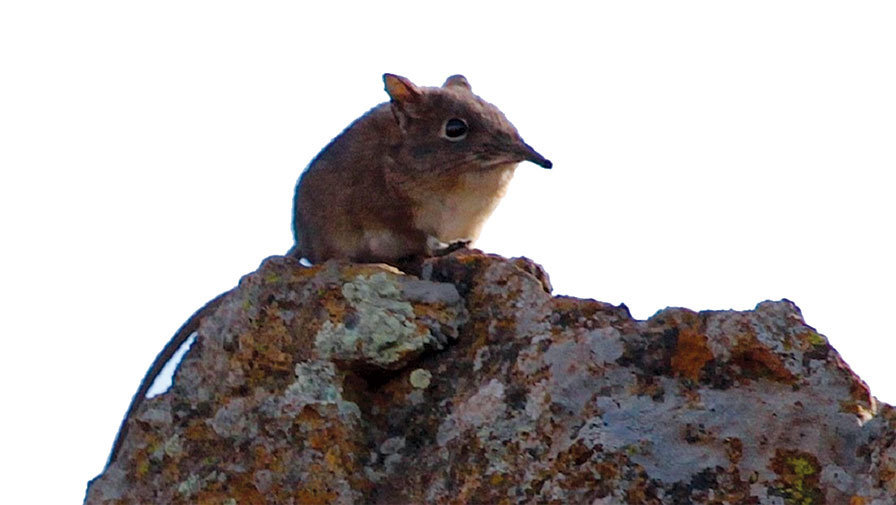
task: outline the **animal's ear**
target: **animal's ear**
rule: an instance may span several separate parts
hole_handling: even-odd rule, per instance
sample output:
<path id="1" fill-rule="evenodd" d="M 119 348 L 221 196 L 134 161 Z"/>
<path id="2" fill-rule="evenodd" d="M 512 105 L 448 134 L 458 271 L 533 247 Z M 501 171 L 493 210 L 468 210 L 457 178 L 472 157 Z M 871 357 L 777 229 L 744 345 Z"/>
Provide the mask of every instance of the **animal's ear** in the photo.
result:
<path id="1" fill-rule="evenodd" d="M 401 104 L 411 104 L 419 102 L 422 95 L 421 90 L 407 78 L 393 74 L 387 73 L 382 76 L 385 84 L 385 89 L 392 101 Z"/>
<path id="2" fill-rule="evenodd" d="M 466 89 L 468 91 L 472 91 L 471 86 L 466 78 L 463 75 L 458 74 L 448 77 L 442 87 L 446 88 L 451 87 Z"/>
<path id="3" fill-rule="evenodd" d="M 391 99 L 391 108 L 396 121 L 399 127 L 402 132 L 407 132 L 409 120 L 414 117 L 418 116 L 420 112 L 415 112 L 415 108 L 422 100 L 422 91 L 407 78 L 393 74 L 385 73 L 383 77 L 385 88 Z"/>

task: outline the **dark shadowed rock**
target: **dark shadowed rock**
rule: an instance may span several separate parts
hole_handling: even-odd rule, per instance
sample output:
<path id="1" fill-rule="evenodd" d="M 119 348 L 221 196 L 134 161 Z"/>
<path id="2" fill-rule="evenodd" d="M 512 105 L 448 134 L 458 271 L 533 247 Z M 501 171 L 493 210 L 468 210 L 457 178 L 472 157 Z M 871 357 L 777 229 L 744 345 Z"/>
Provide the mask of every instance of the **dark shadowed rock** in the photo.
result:
<path id="1" fill-rule="evenodd" d="M 169 392 L 145 401 L 131 425 L 117 461 L 89 487 L 89 504 L 188 503 L 215 504 L 660 504 L 893 505 L 896 494 L 896 415 L 890 406 L 878 403 L 825 339 L 803 321 L 799 309 L 790 301 L 764 302 L 749 312 L 665 309 L 646 321 L 634 320 L 624 306 L 552 295 L 545 271 L 525 259 L 509 260 L 471 250 L 426 261 L 420 280 L 384 266 L 330 262 L 306 269 L 289 258 L 273 257 L 248 276 L 212 316 L 206 319 Z"/>

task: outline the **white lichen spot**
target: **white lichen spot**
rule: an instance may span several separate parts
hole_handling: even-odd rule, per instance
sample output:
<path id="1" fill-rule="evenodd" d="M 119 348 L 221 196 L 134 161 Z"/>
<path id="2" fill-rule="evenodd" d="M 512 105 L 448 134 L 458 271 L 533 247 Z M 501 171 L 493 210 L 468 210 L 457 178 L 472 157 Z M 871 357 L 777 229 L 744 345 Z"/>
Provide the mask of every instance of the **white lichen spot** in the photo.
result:
<path id="1" fill-rule="evenodd" d="M 418 389 L 426 389 L 431 384 L 432 375 L 430 371 L 420 368 L 422 369 L 416 369 L 412 371 L 409 377 L 409 380 L 412 386 Z"/>
<path id="2" fill-rule="evenodd" d="M 398 453 L 405 447 L 406 443 L 404 436 L 396 436 L 385 440 L 379 447 L 379 452 L 385 455 L 393 454 Z"/>
<path id="3" fill-rule="evenodd" d="M 830 486 L 831 486 L 844 493 L 851 493 L 855 488 L 855 479 L 844 469 L 834 464 L 827 464 L 822 470 L 820 477 L 821 482 Z"/>
<path id="4" fill-rule="evenodd" d="M 337 403 L 338 410 L 342 419 L 347 420 L 352 419 L 356 420 L 361 418 L 361 413 L 360 409 L 356 403 L 340 399 Z"/>
<path id="5" fill-rule="evenodd" d="M 227 474 L 212 470 L 204 481 L 209 482 L 214 482 L 223 483 L 227 481 Z"/>
<path id="6" fill-rule="evenodd" d="M 253 483 L 258 491 L 263 494 L 267 493 L 273 485 L 274 475 L 272 471 L 265 469 L 260 469 L 253 473 Z"/>
<path id="7" fill-rule="evenodd" d="M 487 385 L 482 388 L 475 394 L 462 404 L 462 408 L 457 410 L 456 413 L 461 422 L 471 427 L 478 427 L 484 424 L 488 424 L 493 423 L 506 408 L 504 401 L 504 387 L 502 383 L 496 379 L 492 379 Z"/>
<path id="8" fill-rule="evenodd" d="M 386 469 L 387 473 L 393 473 L 397 465 L 401 462 L 402 458 L 401 454 L 390 454 L 384 458 L 383 464 Z"/>
<path id="9" fill-rule="evenodd" d="M 439 446 L 443 446 L 458 436 L 461 431 L 455 418 L 451 417 L 447 417 L 440 425 L 436 435 L 436 441 Z"/>
<path id="10" fill-rule="evenodd" d="M 489 359 L 490 355 L 490 350 L 489 346 L 484 346 L 477 350 L 474 358 L 473 367 L 473 371 L 479 371 L 482 367 L 483 363 Z"/>
<path id="11" fill-rule="evenodd" d="M 602 419 L 598 416 L 587 419 L 586 421 L 578 431 L 573 440 L 577 441 L 581 441 L 584 445 L 590 449 L 603 444 L 604 442 L 603 436 L 604 430 L 604 424 Z"/>
<path id="12" fill-rule="evenodd" d="M 481 426 L 493 424 L 506 409 L 506 404 L 504 400 L 504 386 L 500 381 L 493 379 L 475 394 L 455 408 L 449 417 L 444 420 L 440 426 L 436 437 L 438 445 L 442 446 L 466 430 L 475 429 Z"/>
<path id="13" fill-rule="evenodd" d="M 138 419 L 143 422 L 147 423 L 154 427 L 163 427 L 170 426 L 173 421 L 173 417 L 170 408 L 166 403 L 164 403 L 157 407 L 149 408 L 139 414 Z"/>
<path id="14" fill-rule="evenodd" d="M 530 389 L 526 400 L 525 411 L 530 419 L 537 420 L 548 406 L 549 402 L 547 392 L 548 381 L 544 379 L 533 385 Z"/>
<path id="15" fill-rule="evenodd" d="M 616 505 L 623 502 L 623 498 L 612 494 L 602 498 L 597 498 L 589 505 Z"/>
<path id="16" fill-rule="evenodd" d="M 595 363 L 602 364 L 610 364 L 616 362 L 623 354 L 624 348 L 619 331 L 612 327 L 607 327 L 591 331 L 586 337 L 586 341 L 590 348 L 591 354 L 591 358 Z"/>
<path id="17" fill-rule="evenodd" d="M 419 405 L 426 400 L 425 396 L 422 390 L 415 389 L 406 396 L 406 400 L 409 405 Z"/>
<path id="18" fill-rule="evenodd" d="M 384 475 L 382 472 L 380 472 L 369 466 L 365 466 L 363 469 L 364 474 L 367 479 L 374 483 L 378 483 L 383 479 Z"/>

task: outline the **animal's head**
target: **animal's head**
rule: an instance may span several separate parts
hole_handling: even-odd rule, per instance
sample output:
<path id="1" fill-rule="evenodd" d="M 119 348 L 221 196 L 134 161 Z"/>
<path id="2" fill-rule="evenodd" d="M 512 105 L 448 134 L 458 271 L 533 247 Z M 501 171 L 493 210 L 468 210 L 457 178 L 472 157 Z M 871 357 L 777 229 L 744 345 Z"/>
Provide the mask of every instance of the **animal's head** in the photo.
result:
<path id="1" fill-rule="evenodd" d="M 441 87 L 419 87 L 404 77 L 388 73 L 384 75 L 385 88 L 391 99 L 391 108 L 403 140 L 398 156 L 402 165 L 412 170 L 448 174 L 454 172 L 485 170 L 497 166 L 529 161 L 545 168 L 551 168 L 552 164 L 522 140 L 516 129 L 498 108 L 473 94 L 470 84 L 463 75 L 450 76 Z"/>

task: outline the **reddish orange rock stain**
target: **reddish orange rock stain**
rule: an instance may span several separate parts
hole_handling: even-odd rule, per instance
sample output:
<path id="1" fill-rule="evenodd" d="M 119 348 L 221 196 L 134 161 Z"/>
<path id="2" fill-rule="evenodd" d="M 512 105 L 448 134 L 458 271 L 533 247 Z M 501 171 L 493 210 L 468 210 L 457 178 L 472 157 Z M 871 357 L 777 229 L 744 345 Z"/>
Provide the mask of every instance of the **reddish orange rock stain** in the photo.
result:
<path id="1" fill-rule="evenodd" d="M 674 318 L 679 320 L 675 322 L 680 326 L 676 347 L 670 363 L 673 371 L 680 376 L 696 381 L 699 379 L 700 372 L 707 362 L 711 361 L 714 357 L 707 343 L 707 338 L 701 329 L 697 314 L 681 314 Z"/>
<path id="2" fill-rule="evenodd" d="M 732 352 L 732 362 L 738 365 L 743 370 L 752 375 L 790 384 L 795 382 L 796 378 L 786 367 L 779 356 L 759 342 L 754 334 L 745 334 L 737 337 L 737 342 Z"/>

